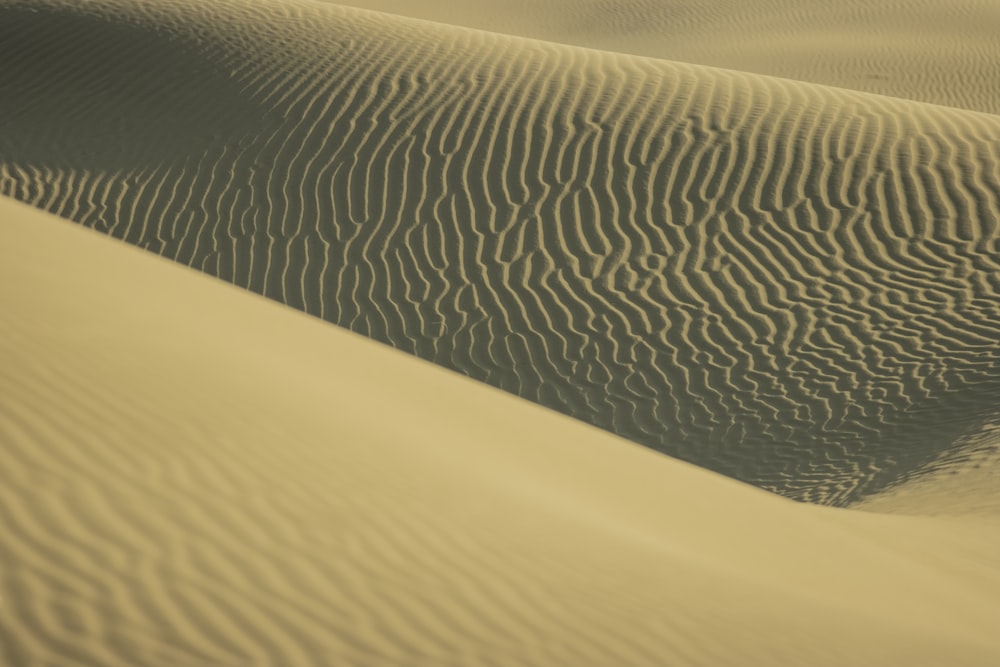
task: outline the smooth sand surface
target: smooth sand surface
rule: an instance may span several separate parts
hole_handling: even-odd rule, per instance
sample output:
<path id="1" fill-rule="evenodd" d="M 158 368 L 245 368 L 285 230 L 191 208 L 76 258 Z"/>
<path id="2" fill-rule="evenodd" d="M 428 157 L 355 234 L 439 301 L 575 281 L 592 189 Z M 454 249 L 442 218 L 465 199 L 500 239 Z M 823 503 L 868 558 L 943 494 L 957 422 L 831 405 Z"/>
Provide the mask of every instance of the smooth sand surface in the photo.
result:
<path id="1" fill-rule="evenodd" d="M 1000 387 L 1000 117 L 749 74 L 558 45 L 299 0 L 219 0 L 215 2 L 0 0 L 0 118 L 0 191 L 660 451 L 793 498 L 843 507 L 902 483 L 949 455 L 998 414 Z"/>
<path id="2" fill-rule="evenodd" d="M 345 0 L 342 4 L 445 23 L 599 49 L 764 74 L 962 108 L 1000 114 L 1000 41 L 996 37 L 1000 23 L 1000 4 L 992 0 L 892 0 L 888 1 L 846 0 L 834 3 L 817 0 L 520 0 Z"/>
<path id="3" fill-rule="evenodd" d="M 753 665 L 990 666 L 1000 661 L 1000 527 L 997 514 L 955 519 L 879 515 L 798 504 L 667 457 L 10 200 L 0 201 L 0 451 L 5 476 L 0 491 L 0 662 L 6 665 L 196 666 L 387 665 Z"/>

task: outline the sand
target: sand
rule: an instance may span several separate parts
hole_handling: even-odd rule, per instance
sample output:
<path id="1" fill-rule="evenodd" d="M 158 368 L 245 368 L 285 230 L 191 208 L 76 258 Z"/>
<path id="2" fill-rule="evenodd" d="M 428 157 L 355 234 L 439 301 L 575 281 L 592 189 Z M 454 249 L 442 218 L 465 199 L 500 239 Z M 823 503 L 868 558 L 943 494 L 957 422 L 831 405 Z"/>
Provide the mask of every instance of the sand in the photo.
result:
<path id="1" fill-rule="evenodd" d="M 819 2 L 815 0 L 666 0 L 468 0 L 459 3 L 448 0 L 348 0 L 337 3 L 450 24 L 593 48 L 787 78 L 978 111 L 1000 114 L 1000 98 L 996 84 L 1000 77 L 1000 40 L 995 39 L 1000 20 L 1000 5 L 990 0 L 950 0 L 946 3 L 918 0 Z"/>
<path id="2" fill-rule="evenodd" d="M 787 665 L 993 665 L 1000 657 L 994 622 L 1000 612 L 1000 515 L 942 519 L 880 515 L 797 504 L 649 450 L 20 204 L 0 203 L 0 307 L 6 315 L 0 333 L 0 438 L 6 481 L 1 487 L 0 660 L 9 665 Z"/>
<path id="3" fill-rule="evenodd" d="M 1000 663 L 1000 121 L 993 98 L 989 5 L 962 4 L 940 21 L 924 3 L 814 11 L 782 1 L 739 4 L 579 3 L 572 15 L 556 0 L 533 4 L 528 18 L 475 1 L 454 9 L 449 25 L 309 0 L 0 0 L 0 429 L 0 665 L 231 665 L 995 665 Z M 430 19 L 439 8 L 431 1 L 411 9 Z"/>
<path id="4" fill-rule="evenodd" d="M 1000 390 L 1000 252 L 1000 117 L 749 74 L 558 45 L 298 0 L 223 1 L 204 4 L 105 0 L 86 4 L 4 0 L 1 85 L 5 91 L 0 191 L 665 453 L 796 499 L 845 507 L 910 478 L 995 416 Z"/>

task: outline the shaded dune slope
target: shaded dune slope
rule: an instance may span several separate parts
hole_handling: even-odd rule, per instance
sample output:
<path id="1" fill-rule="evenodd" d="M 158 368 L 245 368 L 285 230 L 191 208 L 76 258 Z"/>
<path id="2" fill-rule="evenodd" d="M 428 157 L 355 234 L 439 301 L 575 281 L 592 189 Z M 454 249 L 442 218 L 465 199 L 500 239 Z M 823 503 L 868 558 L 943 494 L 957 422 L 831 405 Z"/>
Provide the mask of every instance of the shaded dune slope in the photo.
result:
<path id="1" fill-rule="evenodd" d="M 907 479 L 883 492 L 866 498 L 852 507 L 868 511 L 929 516 L 989 516 L 1000 517 L 1000 418 L 994 417 L 976 430 L 968 434 L 939 457 L 908 475 Z"/>
<path id="2" fill-rule="evenodd" d="M 963 520 L 884 516 L 795 503 L 641 448 L 600 431 L 15 202 L 0 200 L 0 455 L 4 463 L 0 489 L 0 663 L 15 666 L 185 667 L 394 666 L 763 666 L 988 667 L 999 661 L 998 518 Z"/>
<path id="3" fill-rule="evenodd" d="M 1000 404 L 1000 118 L 774 79 L 534 42 L 308 2 L 93 2 L 1 0 L 0 10 L 0 174 L 0 191 L 664 452 L 796 499 L 841 505 L 907 478 L 992 417 Z"/>

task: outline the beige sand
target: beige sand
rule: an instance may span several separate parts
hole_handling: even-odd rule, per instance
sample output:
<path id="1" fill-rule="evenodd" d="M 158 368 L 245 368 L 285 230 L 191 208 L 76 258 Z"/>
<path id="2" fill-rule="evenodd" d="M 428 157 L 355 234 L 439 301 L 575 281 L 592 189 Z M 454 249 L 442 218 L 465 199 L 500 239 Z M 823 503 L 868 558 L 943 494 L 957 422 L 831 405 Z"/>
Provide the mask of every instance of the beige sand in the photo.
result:
<path id="1" fill-rule="evenodd" d="M 748 74 L 546 43 L 300 0 L 216 0 L 210 3 L 116 0 L 0 0 L 0 115 L 0 191 L 674 456 L 799 500 L 843 506 L 878 492 L 938 459 L 997 410 L 1000 393 L 1000 117 Z"/>
<path id="2" fill-rule="evenodd" d="M 343 0 L 343 4 L 434 21 L 600 49 L 758 73 L 993 113 L 1000 113 L 1000 41 L 996 37 L 1000 19 L 1000 5 L 992 0 L 895 0 L 888 2 L 849 0 L 833 3 L 814 0 L 561 0 L 419 0 Z"/>
<path id="3" fill-rule="evenodd" d="M 1000 526 L 997 514 L 961 519 L 886 516 L 796 504 L 642 448 L 15 202 L 3 201 L 0 212 L 0 450 L 5 472 L 0 492 L 0 662 L 12 665 L 547 665 L 995 665 L 1000 658 L 995 622 L 1000 612 Z"/>
<path id="4" fill-rule="evenodd" d="M 520 3 L 405 6 L 427 18 L 698 63 L 686 65 L 478 32 L 298 0 L 0 0 L 0 192 L 38 207 L 0 198 L 0 666 L 160 667 L 716 665 L 1000 665 L 1000 395 L 1000 117 L 704 67 L 707 63 L 996 112 L 995 5 L 964 0 L 940 15 L 924 1 L 805 10 L 785 0 L 746 3 L 559 2 Z M 847 510 L 801 505 L 653 451 L 428 363 L 434 361 L 649 445 L 798 498 L 855 506 Z M 36 210 L 42 208 L 285 303 L 290 309 Z M 417 354 L 421 361 L 297 312 L 302 310 Z"/>
<path id="5" fill-rule="evenodd" d="M 857 509 L 905 514 L 919 514 L 935 516 L 1000 516 L 1000 429 L 994 420 L 985 424 L 940 458 L 914 473 L 911 479 L 855 505 Z"/>

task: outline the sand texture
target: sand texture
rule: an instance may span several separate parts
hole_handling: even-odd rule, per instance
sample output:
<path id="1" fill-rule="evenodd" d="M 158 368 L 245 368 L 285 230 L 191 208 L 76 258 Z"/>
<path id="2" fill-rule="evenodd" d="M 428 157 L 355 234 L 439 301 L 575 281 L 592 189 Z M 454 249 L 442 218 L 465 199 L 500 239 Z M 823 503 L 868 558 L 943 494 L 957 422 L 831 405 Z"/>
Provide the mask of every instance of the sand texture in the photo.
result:
<path id="1" fill-rule="evenodd" d="M 801 0 L 530 3 L 357 1 L 412 17 L 307 0 L 0 0 L 0 667 L 594 666 L 995 666 L 1000 664 L 1000 130 L 995 3 L 962 0 L 946 11 L 921 0 L 827 6 Z"/>
<path id="2" fill-rule="evenodd" d="M 0 191 L 661 451 L 795 499 L 847 505 L 907 478 L 993 418 L 1000 389 L 1000 117 L 758 76 L 550 44 L 297 0 L 214 3 L 5 1 L 0 4 L 0 58 L 12 65 L 0 72 Z"/>
<path id="3" fill-rule="evenodd" d="M 1000 615 L 1000 516 L 937 518 L 878 515 L 795 503 L 644 449 L 616 437 L 14 202 L 0 201 L 0 356 L 0 445 L 5 479 L 0 488 L 0 664 L 18 666 L 302 666 L 642 665 L 993 666 L 1000 658 L 994 620 Z"/>
<path id="4" fill-rule="evenodd" d="M 338 3 L 456 25 L 600 49 L 782 77 L 973 110 L 1000 114 L 1000 4 L 992 0 L 844 0 L 834 3 L 815 0 L 553 0 L 348 0 Z"/>

